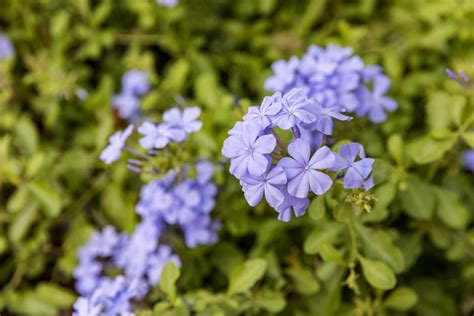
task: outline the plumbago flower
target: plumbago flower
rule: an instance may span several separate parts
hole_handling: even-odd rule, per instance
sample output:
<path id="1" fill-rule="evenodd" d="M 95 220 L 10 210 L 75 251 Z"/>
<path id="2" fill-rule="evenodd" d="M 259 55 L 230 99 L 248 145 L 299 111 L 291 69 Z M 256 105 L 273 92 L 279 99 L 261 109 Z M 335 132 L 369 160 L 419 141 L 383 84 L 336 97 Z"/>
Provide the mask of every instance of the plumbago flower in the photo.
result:
<path id="1" fill-rule="evenodd" d="M 332 180 L 327 174 L 317 170 L 332 168 L 335 162 L 335 157 L 329 148 L 325 146 L 320 148 L 310 158 L 310 146 L 304 139 L 296 139 L 289 144 L 288 151 L 291 157 L 286 157 L 280 160 L 278 165 L 284 170 L 288 178 L 288 193 L 298 198 L 305 198 L 310 188 L 315 195 L 322 195 L 328 191 L 332 184 Z"/>
<path id="2" fill-rule="evenodd" d="M 4 34 L 0 33 L 0 60 L 7 59 L 8 59 L 14 56 L 15 52 L 14 46 L 13 45 L 10 39 Z"/>
<path id="3" fill-rule="evenodd" d="M 242 122 L 237 122 L 229 132 L 229 136 L 224 142 L 221 154 L 230 159 L 230 173 L 239 179 L 246 199 L 251 206 L 256 206 L 263 198 L 279 213 L 278 218 L 283 221 L 290 221 L 293 212 L 296 216 L 303 216 L 309 204 L 308 196 L 310 192 L 316 195 L 324 195 L 331 187 L 334 181 L 328 172 L 346 169 L 344 180 L 344 188 L 362 188 L 369 189 L 374 180 L 370 177 L 373 159 L 366 158 L 361 144 L 350 145 L 357 148 L 356 156 L 347 156 L 345 147 L 341 149 L 341 155 L 335 153 L 325 144 L 326 140 L 325 135 L 333 135 L 333 119 L 348 121 L 352 118 L 343 114 L 344 109 L 339 106 L 319 102 L 314 98 L 306 98 L 304 89 L 294 88 L 284 94 L 277 92 L 269 97 L 265 97 L 260 107 L 256 106 L 250 107 Z M 291 134 L 291 138 L 287 145 L 276 132 L 278 128 Z M 357 153 L 361 159 L 355 163 Z"/>
<path id="4" fill-rule="evenodd" d="M 170 126 L 182 130 L 188 134 L 191 133 L 196 132 L 200 130 L 202 126 L 202 122 L 197 120 L 201 113 L 201 110 L 197 107 L 188 107 L 182 111 L 176 107 L 166 111 L 163 115 L 163 120 Z"/>
<path id="5" fill-rule="evenodd" d="M 122 91 L 112 97 L 112 103 L 113 107 L 121 118 L 130 121 L 136 121 L 140 116 L 139 106 L 140 104 L 140 98 L 152 88 L 147 73 L 135 69 L 129 71 L 122 76 Z"/>
<path id="6" fill-rule="evenodd" d="M 254 176 L 259 176 L 263 174 L 269 165 L 269 158 L 268 154 L 272 152 L 276 145 L 276 140 L 274 136 L 270 134 L 264 135 L 259 135 L 261 131 L 261 125 L 247 124 L 242 126 L 242 132 L 240 136 L 231 136 L 225 140 L 222 152 L 224 156 L 232 159 L 231 163 L 230 172 L 238 177 L 244 176 L 248 173 Z"/>
<path id="7" fill-rule="evenodd" d="M 358 143 L 352 143 L 340 146 L 339 150 L 341 154 L 335 154 L 335 163 L 331 170 L 336 171 L 345 170 L 344 183 L 344 188 L 349 189 L 356 188 L 362 186 L 369 186 L 373 185 L 373 181 L 371 177 L 369 181 L 368 178 L 371 172 L 374 159 L 365 157 L 365 153 L 362 145 Z M 357 155 L 361 159 L 356 162 Z"/>
<path id="8" fill-rule="evenodd" d="M 382 72 L 382 68 L 378 66 L 366 66 L 360 57 L 351 55 L 354 51 L 350 48 L 333 45 L 323 48 L 314 45 L 309 47 L 306 53 L 302 58 L 292 57 L 289 61 L 279 60 L 273 63 L 272 67 L 274 74 L 265 81 L 265 88 L 272 92 L 286 93 L 295 88 L 300 88 L 304 96 L 315 99 L 321 104 L 328 108 L 336 107 L 339 111 L 344 110 L 355 113 L 359 116 L 366 116 L 375 123 L 380 123 L 387 119 L 386 111 L 394 111 L 397 107 L 396 101 L 385 96 L 390 86 L 390 81 Z M 375 87 L 371 90 L 369 86 Z"/>
<path id="9" fill-rule="evenodd" d="M 474 172 L 474 149 L 468 149 L 463 152 L 463 167 L 467 170 L 471 172 Z"/>
<path id="10" fill-rule="evenodd" d="M 138 132 L 145 136 L 138 141 L 142 147 L 146 149 L 151 149 L 156 148 L 160 149 L 165 147 L 171 142 L 179 142 L 183 141 L 186 137 L 186 132 L 183 130 L 164 123 L 156 125 L 150 122 L 145 122 L 138 128 Z"/>
<path id="11" fill-rule="evenodd" d="M 135 212 L 141 217 L 141 221 L 130 235 L 119 233 L 112 227 L 105 227 L 101 232 L 93 234 L 88 243 L 81 248 L 78 253 L 79 264 L 74 272 L 77 292 L 81 295 L 74 305 L 74 315 L 80 316 L 103 315 L 127 315 L 132 313 L 132 303 L 142 301 L 151 288 L 159 283 L 163 269 L 168 262 L 172 262 L 177 266 L 181 265 L 180 258 L 173 253 L 172 246 L 162 243 L 162 236 L 168 233 L 171 226 L 176 228 L 182 232 L 185 245 L 190 248 L 216 243 L 218 239 L 217 232 L 221 224 L 210 216 L 214 207 L 217 188 L 213 182 L 214 166 L 211 162 L 205 160 L 177 162 L 187 139 L 190 134 L 198 131 L 203 126 L 199 119 L 201 111 L 196 106 L 183 109 L 173 108 L 163 114 L 164 122 L 156 124 L 149 121 L 142 123 L 137 130 L 143 137 L 138 140 L 138 149 L 124 145 L 133 132 L 134 126 L 130 125 L 126 130 L 117 132 L 108 139 L 110 143 L 100 155 L 101 160 L 108 164 L 119 159 L 123 150 L 136 156 L 128 160 L 128 166 L 132 171 L 151 174 L 155 176 L 153 180 L 143 186 Z M 137 74 L 130 74 L 124 81 L 124 86 L 136 86 L 126 91 L 143 94 L 147 89 L 135 90 L 137 86 L 144 85 L 143 78 Z M 189 176 L 188 172 L 193 166 L 196 172 L 194 177 Z M 175 142 L 183 143 L 179 147 L 168 145 Z M 122 272 L 117 275 L 117 270 Z"/>
<path id="12" fill-rule="evenodd" d="M 134 127 L 133 125 L 129 125 L 124 131 L 118 131 L 109 137 L 109 144 L 102 152 L 99 158 L 107 164 L 109 164 L 116 161 L 120 158 L 122 150 L 128 137 L 132 134 Z"/>

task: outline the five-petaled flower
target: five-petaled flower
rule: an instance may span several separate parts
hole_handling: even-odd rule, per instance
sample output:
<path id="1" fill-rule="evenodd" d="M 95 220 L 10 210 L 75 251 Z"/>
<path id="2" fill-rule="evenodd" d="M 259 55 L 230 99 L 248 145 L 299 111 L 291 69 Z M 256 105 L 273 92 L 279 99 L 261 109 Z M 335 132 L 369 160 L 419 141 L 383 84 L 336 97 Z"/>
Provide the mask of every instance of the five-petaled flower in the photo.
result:
<path id="1" fill-rule="evenodd" d="M 126 141 L 131 134 L 133 130 L 134 126 L 130 125 L 123 131 L 118 131 L 109 137 L 109 144 L 102 152 L 99 158 L 107 164 L 109 164 L 119 159 L 121 155 L 121 152 L 124 146 Z"/>
<path id="2" fill-rule="evenodd" d="M 310 146 L 304 139 L 295 139 L 288 147 L 288 151 L 291 157 L 282 158 L 278 164 L 284 169 L 288 179 L 288 192 L 292 195 L 299 198 L 305 198 L 310 188 L 315 195 L 321 195 L 328 191 L 332 184 L 332 179 L 324 173 L 318 170 L 332 168 L 335 162 L 335 157 L 333 152 L 326 146 L 319 148 L 310 158 Z"/>
<path id="3" fill-rule="evenodd" d="M 276 145 L 276 140 L 274 136 L 270 134 L 259 136 L 260 128 L 252 124 L 242 124 L 242 134 L 239 136 L 231 136 L 225 140 L 222 153 L 225 157 L 232 159 L 231 161 L 230 172 L 239 178 L 246 175 L 248 171 L 252 176 L 260 176 L 266 171 L 269 164 L 269 155 L 274 149 Z"/>
<path id="4" fill-rule="evenodd" d="M 340 154 L 335 153 L 336 159 L 335 163 L 331 170 L 334 171 L 338 171 L 346 169 L 344 177 L 344 188 L 349 189 L 357 188 L 363 186 L 367 189 L 373 185 L 373 179 L 368 178 L 372 170 L 372 166 L 374 162 L 374 159 L 365 157 L 365 153 L 361 144 L 357 143 L 350 143 L 339 147 Z M 358 155 L 361 159 L 359 161 L 355 161 Z M 368 180 L 368 184 L 364 185 L 367 180 Z"/>

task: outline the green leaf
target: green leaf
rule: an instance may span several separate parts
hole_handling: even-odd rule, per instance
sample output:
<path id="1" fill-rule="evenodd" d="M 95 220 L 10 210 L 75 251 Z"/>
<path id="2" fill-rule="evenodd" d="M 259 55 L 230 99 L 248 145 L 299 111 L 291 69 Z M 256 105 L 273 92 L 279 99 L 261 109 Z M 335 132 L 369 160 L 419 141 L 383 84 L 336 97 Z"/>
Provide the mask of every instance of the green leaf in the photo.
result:
<path id="1" fill-rule="evenodd" d="M 383 262 L 367 259 L 360 256 L 358 261 L 361 263 L 364 276 L 370 285 L 374 287 L 379 289 L 386 290 L 393 288 L 396 284 L 396 279 L 394 274 L 390 268 Z"/>
<path id="2" fill-rule="evenodd" d="M 308 211 L 310 217 L 314 220 L 318 220 L 324 217 L 326 210 L 325 202 L 324 201 L 324 197 L 320 196 L 321 197 L 316 197 L 314 198 L 309 206 Z"/>
<path id="3" fill-rule="evenodd" d="M 19 294 L 20 295 L 16 296 L 9 302 L 8 306 L 10 310 L 18 314 L 27 315 L 57 315 L 57 308 L 51 305 L 46 302 L 33 291 L 30 290 Z"/>
<path id="4" fill-rule="evenodd" d="M 434 210 L 435 204 L 435 198 L 434 193 L 432 188 L 427 182 L 421 181 L 418 177 L 414 176 L 410 176 L 407 180 L 407 187 L 405 191 L 400 193 L 401 200 L 404 211 L 409 215 L 414 218 L 427 220 L 432 218 Z"/>
<path id="5" fill-rule="evenodd" d="M 429 101 L 426 105 L 426 111 L 427 113 L 426 118 L 428 125 L 431 129 L 442 129 L 448 127 L 451 122 L 450 111 L 450 97 L 448 93 L 441 91 L 433 93 L 430 97 Z"/>
<path id="6" fill-rule="evenodd" d="M 107 216 L 112 222 L 120 228 L 125 230 L 129 230 L 133 229 L 135 222 L 135 212 L 133 204 L 127 200 L 121 187 L 116 183 L 112 183 L 104 188 L 101 198 L 101 205 Z"/>
<path id="7" fill-rule="evenodd" d="M 246 261 L 243 265 L 233 271 L 230 276 L 229 285 L 228 291 L 231 295 L 245 292 L 255 285 L 256 282 L 262 278 L 265 272 L 267 264 L 264 259 L 257 258 Z"/>
<path id="8" fill-rule="evenodd" d="M 463 138 L 464 140 L 470 148 L 474 148 L 474 131 L 467 131 L 463 133 Z"/>
<path id="9" fill-rule="evenodd" d="M 376 159 L 374 163 L 373 168 L 374 181 L 376 185 L 380 184 L 388 180 L 389 180 L 392 175 L 394 167 L 387 161 L 382 159 Z"/>
<path id="10" fill-rule="evenodd" d="M 47 216 L 52 218 L 57 217 L 60 213 L 62 205 L 60 195 L 59 197 L 59 192 L 44 182 L 39 180 L 29 184 L 28 187 L 32 194 L 41 205 L 41 209 L 45 214 Z"/>
<path id="11" fill-rule="evenodd" d="M 194 87 L 197 100 L 204 105 L 211 108 L 215 108 L 217 106 L 219 99 L 219 88 L 216 77 L 212 72 L 208 72 L 200 75 L 196 78 L 195 87 Z"/>
<path id="12" fill-rule="evenodd" d="M 388 138 L 387 143 L 387 147 L 389 152 L 392 157 L 397 163 L 397 164 L 401 165 L 403 164 L 404 150 L 404 142 L 402 136 L 399 134 L 393 134 Z"/>
<path id="13" fill-rule="evenodd" d="M 470 217 L 469 215 L 469 211 L 461 202 L 458 196 L 453 192 L 444 189 L 436 188 L 435 190 L 438 202 L 437 205 L 437 216 L 449 227 L 455 229 L 462 229 L 466 227 L 469 222 Z"/>
<path id="14" fill-rule="evenodd" d="M 415 264 L 419 257 L 422 252 L 422 237 L 421 233 L 416 233 L 410 234 L 406 233 L 401 236 L 399 241 L 399 245 L 404 257 L 405 261 L 405 266 L 404 270 L 408 270 L 410 268 Z"/>
<path id="15" fill-rule="evenodd" d="M 435 140 L 429 136 L 422 136 L 410 142 L 407 149 L 409 155 L 415 163 L 420 164 L 425 164 L 441 159 L 448 150 L 452 148 L 456 141 L 456 138 L 454 137 L 442 140 Z"/>
<path id="16" fill-rule="evenodd" d="M 261 307 L 269 312 L 273 313 L 277 313 L 281 311 L 285 308 L 286 304 L 286 302 L 285 298 L 283 294 L 279 292 L 264 290 L 258 298 L 256 303 Z"/>
<path id="17" fill-rule="evenodd" d="M 303 268 L 293 268 L 287 270 L 287 273 L 291 278 L 295 287 L 297 292 L 306 295 L 311 295 L 316 293 L 320 290 L 320 286 L 318 281 L 313 275 L 310 270 Z"/>
<path id="18" fill-rule="evenodd" d="M 346 264 L 345 263 L 341 254 L 338 249 L 337 250 L 334 246 L 327 242 L 323 242 L 325 243 L 320 244 L 318 248 L 319 248 L 319 252 L 323 261 L 328 262 L 334 262 L 340 265 L 344 266 Z"/>
<path id="19" fill-rule="evenodd" d="M 169 90 L 174 91 L 181 91 L 185 85 L 190 69 L 190 65 L 188 61 L 184 59 L 180 59 L 171 65 L 167 70 L 167 74 L 162 84 L 162 89 L 165 91 Z"/>
<path id="20" fill-rule="evenodd" d="M 18 242 L 23 239 L 26 234 L 31 226 L 36 217 L 37 213 L 37 204 L 33 203 L 25 207 L 21 212 L 17 213 L 13 220 L 10 223 L 8 230 L 8 236 L 10 240 L 14 243 Z"/>
<path id="21" fill-rule="evenodd" d="M 180 270 L 173 262 L 169 261 L 165 266 L 161 275 L 160 282 L 160 287 L 162 290 L 168 297 L 170 301 L 174 301 L 176 297 L 176 286 L 175 284 L 178 279 L 180 275 Z"/>
<path id="22" fill-rule="evenodd" d="M 22 116 L 17 122 L 15 126 L 15 144 L 19 147 L 20 151 L 26 153 L 24 154 L 30 155 L 34 154 L 38 149 L 39 142 L 39 138 L 37 129 L 33 122 L 30 118 L 26 116 Z"/>
<path id="23" fill-rule="evenodd" d="M 306 9 L 301 21 L 298 25 L 297 34 L 302 35 L 306 34 L 318 20 L 321 15 L 324 11 L 326 4 L 326 0 L 311 0 Z"/>
<path id="24" fill-rule="evenodd" d="M 68 289 L 59 286 L 51 283 L 41 283 L 36 287 L 35 291 L 38 297 L 44 302 L 48 304 L 57 308 L 68 308 L 73 304 L 76 299 L 76 297 L 73 292 Z"/>
<path id="25" fill-rule="evenodd" d="M 309 234 L 304 243 L 303 249 L 305 253 L 310 254 L 316 254 L 319 252 L 319 248 L 321 244 L 328 242 L 330 243 L 333 240 L 343 231 L 344 225 L 341 223 L 334 222 L 315 229 Z"/>
<path id="26" fill-rule="evenodd" d="M 355 228 L 362 241 L 363 246 L 362 249 L 365 255 L 373 259 L 379 259 L 392 268 L 397 273 L 402 271 L 404 267 L 404 258 L 401 250 L 394 244 L 390 235 L 382 230 L 375 230 L 369 229 L 357 223 L 356 222 Z"/>
<path id="27" fill-rule="evenodd" d="M 353 217 L 353 213 L 354 213 L 352 204 L 347 203 L 343 202 L 339 202 L 333 209 L 333 214 L 336 220 L 340 222 L 345 222 L 349 220 Z"/>
<path id="28" fill-rule="evenodd" d="M 393 290 L 385 300 L 383 304 L 387 307 L 392 309 L 404 311 L 411 309 L 418 301 L 418 297 L 415 291 L 408 287 L 400 287 Z"/>

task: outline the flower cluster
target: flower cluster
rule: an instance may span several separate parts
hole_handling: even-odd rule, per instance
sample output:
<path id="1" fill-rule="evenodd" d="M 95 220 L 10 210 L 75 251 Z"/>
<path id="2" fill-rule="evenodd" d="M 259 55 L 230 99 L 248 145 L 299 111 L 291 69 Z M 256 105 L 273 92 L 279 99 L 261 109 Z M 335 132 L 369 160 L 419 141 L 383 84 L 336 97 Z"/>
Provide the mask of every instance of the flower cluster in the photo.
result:
<path id="1" fill-rule="evenodd" d="M 306 97 L 305 90 L 298 88 L 294 88 L 284 94 L 277 92 L 269 97 L 265 97 L 260 106 L 250 107 L 242 122 L 237 122 L 229 132 L 229 137 L 225 140 L 222 152 L 224 156 L 230 159 L 230 172 L 239 179 L 246 199 L 251 206 L 257 205 L 263 198 L 279 213 L 279 220 L 290 221 L 293 209 L 296 216 L 303 216 L 309 204 L 308 196 L 309 190 L 316 195 L 327 193 L 334 180 L 326 173 L 330 171 L 340 171 L 339 177 L 344 177 L 344 187 L 348 189 L 363 187 L 368 190 L 372 185 L 371 171 L 374 160 L 366 157 L 362 145 L 356 143 L 340 146 L 340 154 L 333 153 L 325 144 L 326 136 L 333 133 L 333 119 L 347 121 L 351 118 L 341 113 L 342 109 L 336 106 L 323 106 L 316 99 Z M 276 129 L 292 131 L 288 146 L 281 138 L 282 134 Z"/>
<path id="2" fill-rule="evenodd" d="M 214 172 L 212 164 L 207 161 L 202 161 L 196 164 L 197 174 L 197 179 L 189 179 L 184 172 L 181 176 L 181 181 L 178 181 L 179 175 L 173 172 L 163 179 L 156 180 L 144 186 L 140 194 L 140 199 L 137 205 L 137 213 L 144 218 L 148 218 L 156 222 L 162 222 L 169 225 L 176 225 L 182 230 L 186 245 L 191 248 L 201 244 L 211 244 L 217 242 L 217 236 L 215 232 L 220 226 L 218 222 L 212 220 L 210 213 L 214 207 L 217 188 L 215 184 L 210 181 Z"/>
<path id="3" fill-rule="evenodd" d="M 172 108 L 163 114 L 163 122 L 158 125 L 147 120 L 139 126 L 138 131 L 143 137 L 138 140 L 141 150 L 126 146 L 127 139 L 133 134 L 134 126 L 130 125 L 123 131 L 118 131 L 109 138 L 109 145 L 101 152 L 100 159 L 108 164 L 118 160 L 124 150 L 137 156 L 128 160 L 128 168 L 137 172 L 144 172 L 149 166 L 156 179 L 142 187 L 136 211 L 142 220 L 131 235 L 119 234 L 111 227 L 104 228 L 102 232 L 93 234 L 88 244 L 81 248 L 78 254 L 79 264 L 74 273 L 76 280 L 76 289 L 81 296 L 74 306 L 76 315 L 112 315 L 129 313 L 132 309 L 131 302 L 143 299 L 151 287 L 159 283 L 161 273 L 167 262 L 171 261 L 180 266 L 180 258 L 172 253 L 170 246 L 161 243 L 160 240 L 168 227 L 173 226 L 182 231 L 186 246 L 192 248 L 198 246 L 217 242 L 217 230 L 220 226 L 219 222 L 213 220 L 210 214 L 215 205 L 216 185 L 212 182 L 214 167 L 209 161 L 201 160 L 192 165 L 197 173 L 194 178 L 188 177 L 189 162 L 173 167 L 169 171 L 161 170 L 161 166 L 154 164 L 155 159 L 176 160 L 177 153 L 170 148 L 163 150 L 171 142 L 183 142 L 189 134 L 198 131 L 202 126 L 202 122 L 198 120 L 201 110 L 196 107 L 188 107 L 183 110 Z M 111 271 L 117 274 L 117 270 L 122 271 L 118 276 L 109 277 Z M 124 82 L 124 86 L 138 86 Z"/>
<path id="4" fill-rule="evenodd" d="M 152 223 L 145 221 L 138 225 L 132 236 L 119 234 L 110 226 L 105 227 L 101 232 L 93 234 L 88 243 L 79 250 L 79 265 L 73 273 L 76 280 L 76 289 L 81 295 L 74 306 L 76 316 L 110 315 L 115 315 L 119 313 L 131 312 L 131 300 L 141 300 L 146 294 L 150 286 L 156 285 L 159 281 L 162 269 L 170 261 L 179 266 L 180 262 L 179 258 L 172 254 L 169 246 L 158 244 L 158 236 L 161 229 Z M 107 276 L 106 272 L 121 269 L 125 273 L 112 277 Z"/>
<path id="5" fill-rule="evenodd" d="M 305 54 L 301 59 L 294 57 L 287 61 L 281 60 L 274 62 L 272 67 L 274 74 L 265 81 L 265 87 L 268 91 L 285 93 L 294 88 L 300 88 L 304 96 L 315 99 L 323 108 L 338 108 L 353 112 L 358 116 L 366 116 L 375 123 L 384 122 L 387 118 L 385 111 L 394 111 L 397 107 L 396 101 L 385 96 L 390 86 L 390 79 L 382 73 L 382 68 L 378 66 L 366 66 L 360 57 L 351 55 L 354 51 L 350 48 L 330 45 L 326 48 L 315 46 L 310 46 Z"/>
<path id="6" fill-rule="evenodd" d="M 119 116 L 130 121 L 135 121 L 139 116 L 139 111 L 140 97 L 141 97 L 150 90 L 151 86 L 147 74 L 139 70 L 130 70 L 122 78 L 122 91 L 114 96 L 112 102 L 113 107 L 117 110 Z"/>
<path id="7" fill-rule="evenodd" d="M 13 45 L 9 38 L 4 34 L 0 33 L 0 60 L 5 59 L 7 59 L 13 57 L 15 50 Z"/>

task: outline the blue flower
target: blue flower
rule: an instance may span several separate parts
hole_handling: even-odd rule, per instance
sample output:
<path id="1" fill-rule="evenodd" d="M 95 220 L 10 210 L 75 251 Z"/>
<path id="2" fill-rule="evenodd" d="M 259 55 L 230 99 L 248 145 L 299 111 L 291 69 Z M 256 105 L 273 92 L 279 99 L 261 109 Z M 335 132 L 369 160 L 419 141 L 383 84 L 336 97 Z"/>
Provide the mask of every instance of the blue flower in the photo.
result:
<path id="1" fill-rule="evenodd" d="M 165 147 L 171 142 L 181 142 L 186 138 L 186 134 L 183 130 L 176 128 L 164 123 L 156 125 L 150 122 L 145 122 L 138 128 L 138 132 L 145 136 L 139 140 L 141 146 L 146 149 L 151 149 L 156 148 L 160 149 Z"/>
<path id="2" fill-rule="evenodd" d="M 210 181 L 212 178 L 214 174 L 214 166 L 210 161 L 204 160 L 196 163 L 195 167 L 197 172 L 197 180 L 200 184 L 204 184 Z"/>
<path id="3" fill-rule="evenodd" d="M 288 151 L 292 158 L 286 157 L 280 160 L 278 165 L 282 167 L 286 174 L 288 179 L 288 192 L 292 195 L 299 198 L 305 198 L 310 190 L 317 195 L 322 195 L 332 186 L 332 179 L 327 175 L 319 171 L 321 169 L 327 169 L 333 167 L 336 158 L 329 148 L 325 146 L 318 149 L 310 159 L 310 145 L 302 139 L 295 139 L 288 147 Z"/>
<path id="4" fill-rule="evenodd" d="M 272 119 L 274 120 L 275 116 L 279 113 L 282 107 L 281 100 L 281 93 L 278 92 L 270 97 L 265 97 L 261 105 L 259 106 L 253 106 L 249 108 L 248 113 L 244 117 L 244 121 L 250 124 L 256 124 L 260 125 L 261 129 L 264 129 L 272 124 Z"/>
<path id="5" fill-rule="evenodd" d="M 282 203 L 275 207 L 276 211 L 279 213 L 278 218 L 280 221 L 287 222 L 291 220 L 292 215 L 293 211 L 297 217 L 304 215 L 309 205 L 309 202 L 308 198 L 298 198 L 289 194 L 285 189 L 284 191 L 284 199 Z"/>
<path id="6" fill-rule="evenodd" d="M 367 87 L 375 81 L 379 81 L 383 70 L 378 66 L 365 66 L 360 56 L 353 56 L 353 49 L 330 44 L 325 48 L 310 46 L 304 56 L 300 59 L 293 57 L 288 61 L 277 61 L 272 66 L 274 74 L 265 81 L 265 88 L 270 91 L 286 93 L 295 88 L 300 89 L 302 94 L 309 98 L 315 98 L 326 107 L 335 107 L 342 108 L 350 112 L 358 112 L 358 116 L 367 115 L 373 122 L 380 122 L 386 119 L 385 111 L 392 111 L 396 109 L 396 103 L 385 96 L 390 83 L 385 87 L 372 90 Z M 453 77 L 454 73 L 450 71 L 449 75 Z M 375 82 L 374 85 L 382 85 Z"/>
<path id="7" fill-rule="evenodd" d="M 297 77 L 297 71 L 300 64 L 300 60 L 296 57 L 293 56 L 289 61 L 281 60 L 276 61 L 272 64 L 272 68 L 274 75 L 266 80 L 264 85 L 266 90 L 276 92 L 286 92 L 293 88 L 294 82 Z"/>
<path id="8" fill-rule="evenodd" d="M 367 80 L 373 82 L 373 91 L 365 87 L 361 87 L 358 91 L 358 95 L 361 101 L 359 106 L 356 111 L 357 116 L 367 116 L 372 122 L 377 123 L 384 122 L 387 118 L 385 111 L 394 111 L 397 107 L 397 103 L 392 99 L 385 96 L 390 86 L 390 80 L 387 76 L 377 73 Z"/>
<path id="9" fill-rule="evenodd" d="M 133 130 L 134 126 L 130 125 L 123 131 L 118 131 L 112 135 L 109 139 L 109 144 L 102 152 L 99 158 L 107 164 L 109 164 L 119 159 L 121 155 L 121 152 L 124 146 L 126 141 L 131 134 Z"/>
<path id="10" fill-rule="evenodd" d="M 178 4 L 178 0 L 157 0 L 157 4 L 164 7 L 168 7 L 169 8 L 174 7 Z"/>
<path id="11" fill-rule="evenodd" d="M 0 60 L 5 59 L 7 59 L 13 57 L 15 53 L 15 50 L 13 45 L 9 38 L 4 34 L 1 34 L 0 32 Z"/>
<path id="12" fill-rule="evenodd" d="M 112 101 L 112 105 L 117 111 L 119 116 L 124 119 L 128 119 L 133 121 L 138 116 L 140 100 L 135 95 L 127 93 L 121 93 L 113 96 Z"/>
<path id="13" fill-rule="evenodd" d="M 216 232 L 221 226 L 219 222 L 213 220 L 209 217 L 204 216 L 200 216 L 195 218 L 192 222 L 187 223 L 181 226 L 184 235 L 186 247 L 193 248 L 199 245 L 206 244 L 213 244 L 218 241 L 218 237 Z"/>
<path id="14" fill-rule="evenodd" d="M 122 76 L 122 91 L 126 94 L 137 96 L 143 96 L 146 92 L 150 90 L 151 86 L 147 74 L 139 70 L 131 70 Z"/>
<path id="15" fill-rule="evenodd" d="M 341 113 L 344 110 L 339 107 L 335 106 L 325 107 L 320 104 L 316 99 L 312 99 L 310 108 L 311 112 L 315 114 L 316 118 L 314 122 L 307 124 L 302 124 L 303 127 L 307 129 L 314 130 L 314 129 L 326 135 L 332 135 L 333 127 L 333 118 L 342 121 L 348 121 L 352 120 L 352 118 Z"/>
<path id="16" fill-rule="evenodd" d="M 309 103 L 308 99 L 302 94 L 302 90 L 296 88 L 291 90 L 287 93 L 282 96 L 281 100 L 282 108 L 276 119 L 278 127 L 285 130 L 289 129 L 301 122 L 305 123 L 309 123 L 313 121 L 315 117 L 313 113 L 309 111 L 308 107 Z"/>
<path id="17" fill-rule="evenodd" d="M 245 177 L 242 181 L 244 195 L 250 206 L 256 206 L 261 200 L 264 195 L 269 204 L 274 207 L 282 203 L 284 199 L 284 194 L 280 188 L 287 183 L 287 178 L 283 168 L 276 166 L 263 175 L 258 177 Z"/>
<path id="18" fill-rule="evenodd" d="M 230 171 L 238 177 L 242 177 L 248 172 L 254 176 L 260 176 L 265 172 L 269 163 L 269 156 L 268 154 L 272 152 L 276 145 L 276 140 L 274 136 L 270 134 L 259 136 L 260 131 L 260 127 L 249 124 L 244 124 L 242 127 L 243 131 L 241 136 L 231 136 L 225 140 L 222 152 L 224 156 L 231 159 L 231 166 Z"/>
<path id="19" fill-rule="evenodd" d="M 470 171 L 473 172 L 474 172 L 474 149 L 468 149 L 470 150 L 465 150 L 463 153 L 463 165 L 465 169 Z"/>
<path id="20" fill-rule="evenodd" d="M 374 159 L 365 157 L 365 153 L 362 145 L 358 143 L 350 143 L 350 144 L 339 146 L 340 154 L 335 153 L 336 159 L 334 166 L 330 170 L 338 171 L 346 169 L 344 177 L 344 188 L 349 189 L 357 188 L 363 186 L 370 189 L 373 185 L 373 179 L 368 179 L 370 181 L 366 182 L 366 181 L 372 170 L 372 166 L 374 162 Z M 361 159 L 359 161 L 355 161 L 358 155 Z"/>
<path id="21" fill-rule="evenodd" d="M 188 134 L 200 130 L 202 126 L 202 122 L 197 120 L 201 113 L 201 110 L 197 107 L 189 107 L 181 111 L 177 108 L 173 108 L 166 111 L 163 115 L 163 120 L 170 126 L 184 131 Z"/>

